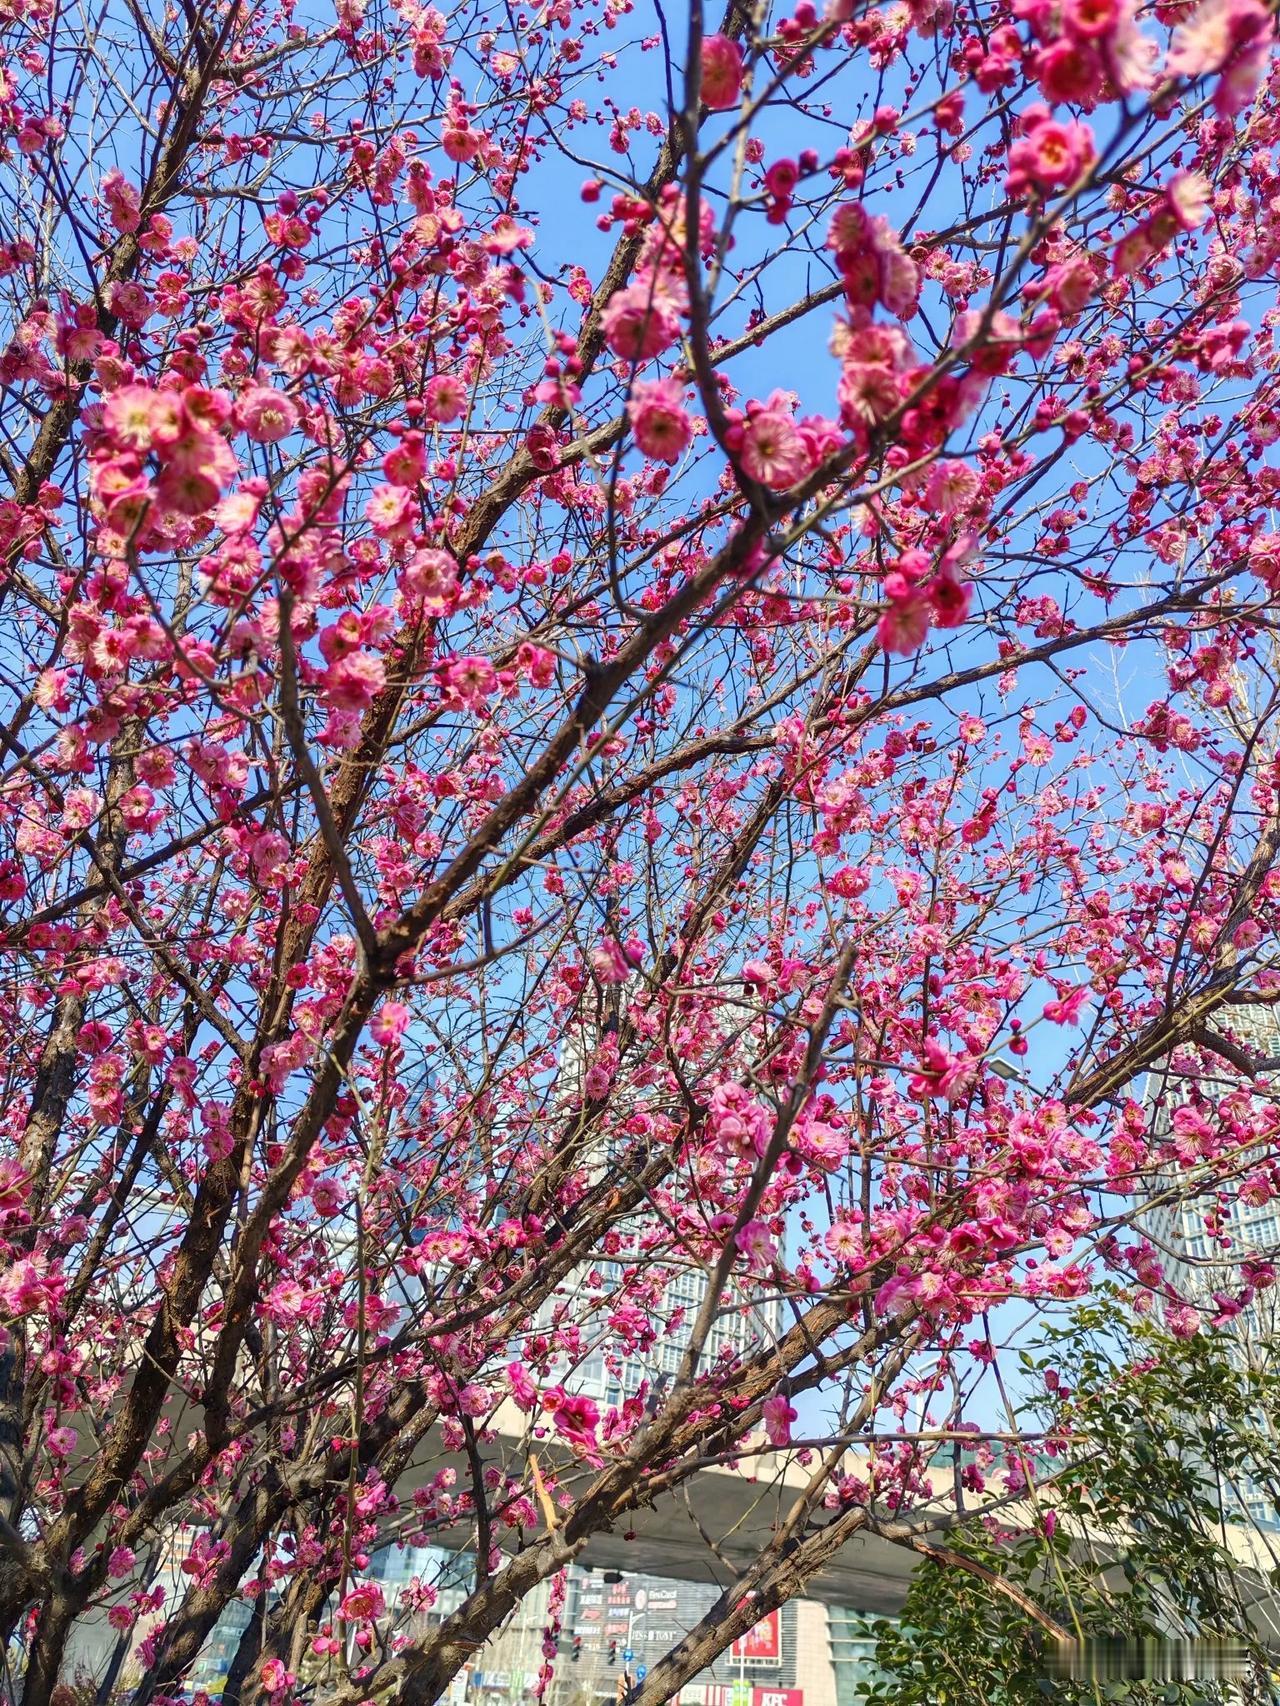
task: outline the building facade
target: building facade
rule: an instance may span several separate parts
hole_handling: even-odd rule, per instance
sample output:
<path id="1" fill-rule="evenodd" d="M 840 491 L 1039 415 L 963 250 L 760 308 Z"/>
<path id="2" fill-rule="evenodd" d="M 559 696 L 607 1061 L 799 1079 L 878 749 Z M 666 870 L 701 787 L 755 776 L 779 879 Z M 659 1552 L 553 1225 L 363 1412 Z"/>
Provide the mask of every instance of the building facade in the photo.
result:
<path id="1" fill-rule="evenodd" d="M 615 1706 L 709 1610 L 721 1593 L 715 1584 L 573 1566 L 568 1573 L 553 1681 L 546 1697 L 548 1706 Z M 768 1615 L 750 1634 L 678 1692 L 677 1706 L 854 1706 L 869 1675 L 871 1644 L 861 1615 L 830 1610 L 817 1602 L 796 1600 Z M 482 1648 L 455 1684 L 451 1706 L 533 1706 L 548 1617 L 548 1592 L 545 1585 L 519 1607 L 508 1623 Z M 444 1580 L 466 1574 L 466 1560 L 429 1550 L 384 1553 L 374 1562 L 393 1616 L 395 1595 L 415 1577 Z M 430 1616 L 434 1622 L 456 1608 L 461 1592 L 450 1601 L 443 1591 Z"/>
<path id="2" fill-rule="evenodd" d="M 1270 1354 L 1270 1346 L 1280 1337 L 1280 1288 L 1260 1289 L 1238 1313 L 1228 1315 L 1221 1302 L 1240 1293 L 1242 1261 L 1280 1261 L 1280 1197 L 1263 1202 L 1244 1202 L 1237 1191 L 1197 1193 L 1191 1180 L 1181 1171 L 1169 1171 L 1156 1183 L 1140 1226 L 1154 1247 L 1162 1268 L 1165 1290 L 1160 1307 L 1164 1314 L 1181 1303 L 1197 1310 L 1202 1318 L 1218 1320 L 1234 1341 L 1234 1352 L 1243 1367 Z M 1217 1022 L 1229 1041 L 1257 1063 L 1280 1061 L 1280 1016 L 1269 1006 L 1241 1004 Z M 1222 1490 L 1223 1513 L 1245 1519 L 1265 1531 L 1280 1532 L 1280 1514 L 1271 1496 L 1251 1478 L 1242 1477 L 1238 1485 Z M 1167 1137 L 1174 1128 L 1175 1116 L 1186 1099 L 1169 1092 L 1153 1073 L 1145 1094 L 1155 1137 Z M 1259 1087 L 1280 1091 L 1280 1066 L 1273 1076 L 1263 1067 Z M 1223 1086 L 1206 1086 L 1209 1094 L 1220 1094 Z"/>

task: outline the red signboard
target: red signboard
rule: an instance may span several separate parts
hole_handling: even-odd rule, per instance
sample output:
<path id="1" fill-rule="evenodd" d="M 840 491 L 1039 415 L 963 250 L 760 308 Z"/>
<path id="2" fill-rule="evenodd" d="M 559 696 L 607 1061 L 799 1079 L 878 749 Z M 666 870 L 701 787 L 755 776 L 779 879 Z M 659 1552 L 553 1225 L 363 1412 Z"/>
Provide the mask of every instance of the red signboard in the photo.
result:
<path id="1" fill-rule="evenodd" d="M 732 1645 L 732 1657 L 744 1659 L 747 1663 L 776 1664 L 781 1661 L 781 1628 L 780 1611 L 773 1610 L 742 1637 L 735 1640 Z"/>
<path id="2" fill-rule="evenodd" d="M 749 1700 L 749 1706 L 804 1706 L 804 1693 L 803 1689 L 754 1686 L 746 1688 L 733 1684 L 688 1685 L 679 1695 L 679 1706 L 744 1706 Z"/>

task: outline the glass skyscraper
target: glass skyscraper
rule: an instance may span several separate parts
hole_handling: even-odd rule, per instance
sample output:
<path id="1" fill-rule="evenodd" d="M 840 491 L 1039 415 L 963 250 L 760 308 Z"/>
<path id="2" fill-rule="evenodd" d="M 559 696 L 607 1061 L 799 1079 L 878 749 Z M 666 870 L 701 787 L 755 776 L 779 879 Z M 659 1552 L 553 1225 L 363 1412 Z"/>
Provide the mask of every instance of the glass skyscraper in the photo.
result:
<path id="1" fill-rule="evenodd" d="M 1244 1307 L 1232 1314 L 1244 1282 L 1240 1264 L 1251 1259 L 1280 1262 L 1280 1197 L 1250 1201 L 1236 1180 L 1224 1189 L 1198 1189 L 1191 1168 L 1166 1171 L 1152 1192 L 1140 1224 L 1162 1266 L 1164 1285 L 1161 1307 L 1165 1315 L 1180 1302 L 1196 1309 L 1205 1322 L 1216 1321 L 1234 1340 L 1233 1356 L 1245 1367 L 1268 1355 L 1280 1334 L 1280 1287 L 1260 1289 Z M 1214 1028 L 1254 1063 L 1280 1060 L 1280 1015 L 1269 1005 L 1240 1004 L 1214 1015 Z M 1238 1486 L 1223 1491 L 1223 1513 L 1243 1518 L 1268 1531 L 1280 1531 L 1280 1514 L 1272 1497 L 1251 1479 L 1243 1478 Z M 1178 1108 L 1188 1104 L 1188 1097 L 1153 1073 L 1148 1080 L 1146 1098 L 1152 1117 L 1153 1135 L 1166 1138 L 1173 1132 Z M 1216 1098 L 1227 1092 L 1229 1067 L 1224 1060 L 1222 1081 L 1206 1084 L 1206 1095 Z M 1262 1070 L 1257 1087 L 1265 1090 L 1270 1074 Z M 1231 1083 L 1248 1082 L 1231 1073 Z M 1280 1088 L 1279 1067 L 1274 1074 Z"/>

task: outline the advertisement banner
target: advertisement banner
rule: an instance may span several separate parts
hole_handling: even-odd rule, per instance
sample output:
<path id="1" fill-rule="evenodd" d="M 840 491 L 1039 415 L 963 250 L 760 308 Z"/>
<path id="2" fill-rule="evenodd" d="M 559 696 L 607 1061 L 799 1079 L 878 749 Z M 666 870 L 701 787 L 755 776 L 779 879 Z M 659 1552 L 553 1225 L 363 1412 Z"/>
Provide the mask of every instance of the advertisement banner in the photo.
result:
<path id="1" fill-rule="evenodd" d="M 679 1706 L 804 1706 L 804 1690 L 796 1688 L 774 1688 L 738 1682 L 729 1684 L 689 1685 L 680 1691 Z"/>
<path id="2" fill-rule="evenodd" d="M 731 1652 L 733 1659 L 743 1659 L 747 1665 L 764 1665 L 775 1666 L 781 1663 L 781 1615 L 779 1610 L 773 1610 L 743 1636 L 733 1642 Z"/>
<path id="3" fill-rule="evenodd" d="M 652 1613 L 658 1611 L 674 1611 L 678 1602 L 678 1591 L 675 1587 L 660 1585 L 649 1587 L 646 1595 L 648 1610 Z"/>

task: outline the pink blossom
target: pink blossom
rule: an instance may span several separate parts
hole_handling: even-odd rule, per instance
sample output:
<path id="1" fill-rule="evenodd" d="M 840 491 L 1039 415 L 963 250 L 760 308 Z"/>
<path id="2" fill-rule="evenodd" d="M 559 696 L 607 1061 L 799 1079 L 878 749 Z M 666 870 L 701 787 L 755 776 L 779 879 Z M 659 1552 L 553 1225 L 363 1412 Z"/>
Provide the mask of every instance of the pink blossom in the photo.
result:
<path id="1" fill-rule="evenodd" d="M 184 515 L 197 516 L 205 514 L 216 505 L 220 496 L 220 487 L 217 481 L 201 470 L 171 465 L 161 471 L 156 485 L 157 496 L 165 509 Z"/>
<path id="2" fill-rule="evenodd" d="M 1221 73 L 1213 95 L 1215 110 L 1227 117 L 1239 112 L 1250 102 L 1265 70 L 1275 29 L 1269 12 L 1260 0 L 1204 0 L 1192 16 L 1175 29 L 1166 67 L 1169 75 L 1194 78 L 1213 73 Z"/>
<path id="3" fill-rule="evenodd" d="M 289 436 L 296 426 L 298 419 L 298 407 L 286 393 L 268 386 L 256 386 L 251 388 L 238 399 L 237 412 L 242 428 L 250 438 L 262 443 L 275 443 Z"/>
<path id="4" fill-rule="evenodd" d="M 874 1303 L 876 1314 L 883 1319 L 904 1313 L 911 1308 L 917 1289 L 917 1280 L 910 1274 L 897 1273 L 882 1285 L 876 1293 Z"/>
<path id="5" fill-rule="evenodd" d="M 556 1431 L 572 1443 L 581 1447 L 589 1454 L 594 1454 L 596 1447 L 596 1436 L 600 1418 L 599 1410 L 595 1402 L 585 1395 L 569 1393 L 561 1385 L 545 1389 L 541 1398 L 542 1406 L 553 1418 Z"/>
<path id="6" fill-rule="evenodd" d="M 929 599 L 924 594 L 915 593 L 909 596 L 892 601 L 880 618 L 877 627 L 877 640 L 885 651 L 900 655 L 908 655 L 919 650 L 929 631 L 932 613 Z"/>
<path id="7" fill-rule="evenodd" d="M 430 548 L 416 551 L 402 571 L 400 585 L 405 597 L 420 605 L 426 615 L 446 615 L 456 605 L 460 592 L 456 562 L 444 551 Z"/>
<path id="8" fill-rule="evenodd" d="M 289 1671 L 283 1661 L 275 1657 L 270 1657 L 262 1663 L 260 1674 L 262 1684 L 272 1695 L 293 1687 L 297 1680 L 293 1673 Z M 353 1598 L 349 1593 L 347 1600 Z"/>
<path id="9" fill-rule="evenodd" d="M 1061 994 L 1055 999 L 1047 1003 L 1044 1008 L 1044 1016 L 1052 1022 L 1061 1025 L 1074 1025 L 1080 1022 L 1081 1015 L 1089 997 L 1089 985 L 1081 985 Z"/>
<path id="10" fill-rule="evenodd" d="M 532 1409 L 538 1398 L 537 1388 L 523 1364 L 519 1362 L 512 1362 L 507 1365 L 506 1372 L 513 1399 L 520 1408 L 526 1412 Z"/>
<path id="11" fill-rule="evenodd" d="M 339 1213 L 347 1199 L 347 1194 L 340 1182 L 328 1175 L 314 1181 L 311 1187 L 311 1198 L 317 1213 L 323 1217 L 330 1218 Z"/>
<path id="12" fill-rule="evenodd" d="M 742 973 L 744 982 L 755 986 L 761 990 L 767 990 L 772 981 L 772 974 L 767 964 L 758 960 L 749 960 L 743 964 Z"/>
<path id="13" fill-rule="evenodd" d="M 751 1219 L 737 1232 L 735 1240 L 738 1248 L 754 1268 L 769 1267 L 776 1259 L 777 1252 L 773 1237 L 767 1225 L 759 1219 Z"/>
<path id="14" fill-rule="evenodd" d="M 302 1318 L 307 1304 L 307 1295 L 304 1289 L 295 1279 L 284 1279 L 277 1283 L 268 1294 L 262 1305 L 264 1314 L 279 1325 L 288 1326 Z"/>
<path id="15" fill-rule="evenodd" d="M 483 656 L 462 656 L 453 659 L 442 668 L 441 675 L 442 682 L 450 696 L 467 708 L 476 711 L 483 711 L 497 688 L 497 675 L 491 663 Z"/>
<path id="16" fill-rule="evenodd" d="M 1068 185 L 1078 177 L 1095 153 L 1092 131 L 1080 121 L 1061 123 L 1050 118 L 1047 108 L 1035 106 L 1023 112 L 1019 125 L 1021 135 L 1008 150 L 1009 170 L 1005 180 L 1007 192 L 1017 195 L 1029 189 L 1042 193 Z"/>
<path id="17" fill-rule="evenodd" d="M 381 1615 L 385 1608 L 385 1599 L 382 1589 L 376 1582 L 364 1581 L 351 1588 L 341 1600 L 337 1614 L 346 1621 L 367 1622 Z"/>
<path id="18" fill-rule="evenodd" d="M 823 1237 L 827 1248 L 836 1259 L 843 1262 L 855 1261 L 862 1253 L 864 1248 L 864 1235 L 859 1221 L 849 1216 L 840 1215 L 834 1220 Z"/>
<path id="19" fill-rule="evenodd" d="M 973 1062 L 964 1057 L 955 1055 L 935 1039 L 930 1038 L 923 1043 L 921 1069 L 909 1079 L 910 1095 L 924 1100 L 934 1096 L 949 1100 L 964 1094 L 973 1077 Z"/>
<path id="20" fill-rule="evenodd" d="M 969 616 L 973 591 L 969 584 L 959 579 L 952 572 L 944 571 L 933 577 L 922 590 L 928 594 L 932 609 L 933 621 L 939 629 L 952 629 L 962 626 Z"/>
<path id="21" fill-rule="evenodd" d="M 388 482 L 394 486 L 401 486 L 411 489 L 416 487 L 426 474 L 425 442 L 421 433 L 405 433 L 384 455 L 382 466 Z"/>
<path id="22" fill-rule="evenodd" d="M 258 482 L 246 482 L 239 490 L 223 498 L 217 508 L 215 519 L 219 527 L 230 535 L 251 529 L 257 519 L 265 489 L 261 492 L 256 489 Z"/>
<path id="23" fill-rule="evenodd" d="M 22 1208 L 30 1191 L 30 1183 L 19 1160 L 13 1157 L 0 1158 L 0 1214 L 14 1214 Z"/>
<path id="24" fill-rule="evenodd" d="M 948 459 L 935 464 L 930 472 L 925 492 L 925 502 L 930 510 L 944 516 L 949 516 L 965 509 L 972 503 L 980 488 L 980 481 L 976 471 L 963 461 Z"/>
<path id="25" fill-rule="evenodd" d="M 608 346 L 616 355 L 637 363 L 649 360 L 669 347 L 679 335 L 680 325 L 677 309 L 664 284 L 651 274 L 642 277 L 614 293 L 605 309 L 603 326 Z"/>
<path id="26" fill-rule="evenodd" d="M 1197 172 L 1179 172 L 1170 180 L 1165 192 L 1169 208 L 1181 229 L 1191 231 L 1204 222 L 1212 203 L 1212 186 L 1204 174 Z"/>
<path id="27" fill-rule="evenodd" d="M 879 267 L 879 298 L 889 313 L 903 320 L 912 318 L 917 310 L 921 286 L 921 275 L 917 263 L 908 256 L 894 236 L 884 227 L 876 231 L 876 251 Z"/>
<path id="28" fill-rule="evenodd" d="M 675 463 L 688 447 L 693 437 L 692 422 L 684 407 L 684 389 L 676 380 L 668 378 L 654 381 L 639 381 L 633 387 L 626 409 L 637 444 L 644 454 L 668 463 Z"/>
<path id="29" fill-rule="evenodd" d="M 385 536 L 394 533 L 412 518 L 413 492 L 407 485 L 384 483 L 377 486 L 371 494 L 365 506 L 365 515 L 375 532 Z"/>
<path id="30" fill-rule="evenodd" d="M 1113 31 L 1101 44 L 1108 73 L 1115 88 L 1123 94 L 1150 88 L 1155 81 L 1154 66 L 1159 53 L 1156 43 L 1142 33 L 1138 27 L 1133 6 L 1130 2 L 1123 6 Z"/>
<path id="31" fill-rule="evenodd" d="M 439 423 L 447 423 L 461 417 L 465 410 L 467 401 L 467 387 L 457 375 L 435 375 L 427 384 L 424 397 L 428 418 Z"/>
<path id="32" fill-rule="evenodd" d="M 1201 1315 L 1197 1309 L 1187 1304 L 1172 1304 L 1165 1310 L 1165 1320 L 1171 1333 L 1180 1340 L 1194 1338 L 1201 1328 Z"/>
<path id="33" fill-rule="evenodd" d="M 798 1418 L 798 1413 L 784 1394 L 776 1393 L 765 1399 L 762 1408 L 762 1415 L 769 1443 L 777 1449 L 790 1443 L 792 1423 Z"/>
<path id="34" fill-rule="evenodd" d="M 1115 30 L 1120 14 L 1119 0 L 1067 0 L 1063 13 L 1063 24 L 1069 35 L 1075 38 L 1083 37 L 1088 39 L 1109 37 Z"/>
<path id="35" fill-rule="evenodd" d="M 404 1003 L 392 1000 L 384 1002 L 370 1024 L 370 1033 L 376 1042 L 383 1046 L 388 1046 L 398 1041 L 408 1028 L 411 1020 L 411 1011 Z"/>
<path id="36" fill-rule="evenodd" d="M 622 946 L 612 939 L 601 942 L 591 953 L 590 959 L 593 972 L 600 982 L 607 984 L 620 984 L 626 981 L 632 970 Z"/>
<path id="37" fill-rule="evenodd" d="M 148 451 L 159 445 L 175 441 L 182 431 L 181 402 L 171 393 L 159 393 L 142 384 L 123 385 L 112 392 L 103 406 L 103 425 L 117 445 L 128 449 Z"/>
<path id="38" fill-rule="evenodd" d="M 385 684 L 385 666 L 381 657 L 371 652 L 356 652 L 337 660 L 329 666 L 320 679 L 320 686 L 327 700 L 341 710 L 362 711 L 369 706 Z"/>
<path id="39" fill-rule="evenodd" d="M 807 447 L 793 420 L 789 400 L 776 391 L 764 405 L 749 405 L 747 422 L 742 429 L 738 454 L 744 471 L 753 479 L 776 490 L 784 490 L 797 482 L 808 469 Z"/>
<path id="40" fill-rule="evenodd" d="M 710 110 L 725 110 L 738 105 L 742 81 L 743 59 L 741 49 L 735 41 L 721 34 L 714 34 L 703 38 L 701 46 L 701 80 L 700 89 L 702 101 Z"/>

